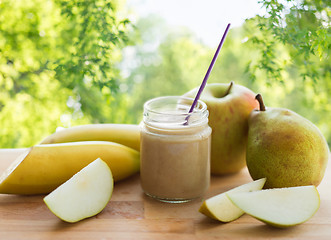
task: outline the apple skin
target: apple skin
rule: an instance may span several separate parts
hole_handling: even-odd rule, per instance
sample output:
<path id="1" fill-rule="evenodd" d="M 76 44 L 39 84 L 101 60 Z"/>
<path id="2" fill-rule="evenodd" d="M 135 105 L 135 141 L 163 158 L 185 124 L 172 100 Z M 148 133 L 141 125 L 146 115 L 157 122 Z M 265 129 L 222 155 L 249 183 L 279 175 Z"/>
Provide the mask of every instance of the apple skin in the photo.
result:
<path id="1" fill-rule="evenodd" d="M 257 109 L 259 105 L 255 98 L 256 94 L 249 89 L 243 86 L 232 83 L 217 83 L 207 84 L 199 99 L 206 103 L 209 113 L 209 125 L 212 129 L 211 144 L 211 173 L 218 175 L 236 173 L 246 166 L 246 147 L 248 131 L 248 117 L 252 110 Z M 199 88 L 196 88 L 183 95 L 185 96 L 194 98 Z"/>

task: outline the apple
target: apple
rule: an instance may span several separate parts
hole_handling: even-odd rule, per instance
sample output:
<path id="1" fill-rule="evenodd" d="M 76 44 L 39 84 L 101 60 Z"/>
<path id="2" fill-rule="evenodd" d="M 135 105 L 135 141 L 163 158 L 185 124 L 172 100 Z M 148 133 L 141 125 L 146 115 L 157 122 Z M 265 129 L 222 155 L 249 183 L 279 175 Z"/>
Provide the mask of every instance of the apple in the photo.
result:
<path id="1" fill-rule="evenodd" d="M 235 84 L 232 81 L 230 84 L 222 83 L 207 84 L 199 99 L 206 103 L 209 113 L 209 125 L 212 129 L 211 144 L 211 174 L 226 174 L 238 172 L 246 165 L 246 149 L 248 129 L 248 118 L 251 111 L 258 108 L 259 104 L 255 99 L 256 94 L 249 89 L 243 86 Z M 194 98 L 199 88 L 196 88 L 183 95 L 183 96 Z"/>
<path id="2" fill-rule="evenodd" d="M 234 220 L 238 218 L 245 212 L 233 204 L 227 196 L 227 193 L 246 192 L 254 191 L 262 189 L 267 179 L 263 178 L 237 187 L 225 192 L 210 198 L 204 201 L 199 210 L 203 214 L 213 219 L 223 222 L 229 222 Z"/>
<path id="3" fill-rule="evenodd" d="M 98 158 L 85 167 L 68 180 L 53 191 L 43 199 L 50 210 L 61 219 L 67 222 L 76 222 L 95 215 L 102 211 L 108 203 L 111 197 L 113 190 L 113 179 L 111 171 L 107 164 L 99 158 Z"/>
<path id="4" fill-rule="evenodd" d="M 283 188 L 275 188 L 252 192 L 230 192 L 226 194 L 234 204 L 248 214 L 269 225 L 282 228 L 300 224 L 311 218 L 317 211 L 320 205 L 320 199 L 318 191 L 314 185 L 307 186 Z"/>

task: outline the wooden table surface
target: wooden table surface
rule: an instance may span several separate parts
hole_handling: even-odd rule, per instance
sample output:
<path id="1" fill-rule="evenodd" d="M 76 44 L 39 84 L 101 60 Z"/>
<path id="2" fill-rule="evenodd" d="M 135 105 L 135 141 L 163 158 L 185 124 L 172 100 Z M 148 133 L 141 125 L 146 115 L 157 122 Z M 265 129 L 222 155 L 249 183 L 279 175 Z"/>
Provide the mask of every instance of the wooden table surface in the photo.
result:
<path id="1" fill-rule="evenodd" d="M 328 167 L 324 179 L 318 188 L 321 199 L 320 209 L 310 220 L 301 225 L 285 229 L 279 229 L 270 227 L 247 215 L 243 216 L 234 222 L 223 224 L 208 218 L 198 212 L 202 199 L 187 203 L 179 204 L 171 204 L 158 202 L 147 197 L 142 192 L 138 175 L 132 177 L 116 184 L 110 202 L 102 212 L 96 216 L 76 223 L 65 223 L 52 214 L 44 203 L 42 195 L 34 196 L 25 196 L 0 194 L 0 240 L 15 239 L 100 239 L 175 239 L 261 239 L 270 239 L 274 238 L 293 239 L 331 239 L 331 168 Z M 220 177 L 212 177 L 210 189 L 204 197 L 209 197 L 250 181 L 251 179 L 246 169 L 237 174 Z M 23 149 L 0 149 L 0 175 Z"/>

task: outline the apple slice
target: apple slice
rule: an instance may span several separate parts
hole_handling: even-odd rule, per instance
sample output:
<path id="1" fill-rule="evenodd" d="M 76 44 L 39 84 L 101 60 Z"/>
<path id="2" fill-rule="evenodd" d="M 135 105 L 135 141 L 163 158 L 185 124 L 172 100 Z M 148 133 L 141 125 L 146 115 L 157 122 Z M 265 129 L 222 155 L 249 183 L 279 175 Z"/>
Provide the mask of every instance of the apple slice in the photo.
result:
<path id="1" fill-rule="evenodd" d="M 234 220 L 238 218 L 245 213 L 243 211 L 234 205 L 226 195 L 228 193 L 247 192 L 254 191 L 262 189 L 267 179 L 263 178 L 240 186 L 239 186 L 228 191 L 210 198 L 204 201 L 199 210 L 200 212 L 209 217 L 223 222 L 229 222 Z"/>
<path id="2" fill-rule="evenodd" d="M 64 183 L 44 198 L 44 201 L 50 210 L 61 219 L 68 222 L 75 222 L 95 215 L 102 211 L 110 200 L 113 190 L 113 179 L 111 171 L 107 164 L 102 159 L 98 158 L 85 167 Z"/>
<path id="3" fill-rule="evenodd" d="M 277 188 L 258 191 L 254 192 L 236 193 L 227 193 L 228 196 L 233 203 L 238 207 L 248 214 L 267 224 L 277 227 L 287 227 L 297 225 L 306 221 L 314 215 L 319 208 L 320 202 L 319 194 L 315 186 L 311 185 L 312 186 L 305 186 L 285 188 Z"/>

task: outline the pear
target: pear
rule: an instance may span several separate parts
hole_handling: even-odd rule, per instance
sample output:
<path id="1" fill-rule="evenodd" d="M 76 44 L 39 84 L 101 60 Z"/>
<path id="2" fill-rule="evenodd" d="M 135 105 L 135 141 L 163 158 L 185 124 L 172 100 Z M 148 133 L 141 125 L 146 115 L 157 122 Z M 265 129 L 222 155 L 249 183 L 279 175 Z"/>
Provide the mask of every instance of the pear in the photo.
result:
<path id="1" fill-rule="evenodd" d="M 308 220 L 316 213 L 320 206 L 320 199 L 319 194 L 315 186 L 299 186 L 301 187 L 279 188 L 250 192 L 230 192 L 226 194 L 235 205 L 246 213 L 271 226 L 283 228 L 298 225 Z"/>
<path id="2" fill-rule="evenodd" d="M 260 105 L 260 110 L 253 110 L 250 115 L 248 121 L 249 129 L 246 156 L 246 161 L 249 172 L 253 179 L 268 178 L 263 188 L 277 188 L 298 186 L 311 185 L 318 186 L 323 178 L 327 164 L 330 152 L 326 141 L 322 134 L 316 126 L 308 120 L 294 112 L 290 110 L 281 108 L 266 108 L 263 103 L 262 97 L 258 94 L 256 97 Z"/>

